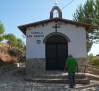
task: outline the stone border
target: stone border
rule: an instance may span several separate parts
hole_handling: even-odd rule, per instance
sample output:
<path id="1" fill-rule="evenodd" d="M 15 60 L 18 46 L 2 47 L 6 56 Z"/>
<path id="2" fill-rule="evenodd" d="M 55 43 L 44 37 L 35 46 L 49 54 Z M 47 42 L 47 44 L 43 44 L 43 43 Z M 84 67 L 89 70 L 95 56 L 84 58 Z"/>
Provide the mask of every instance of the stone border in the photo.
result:
<path id="1" fill-rule="evenodd" d="M 46 72 L 46 59 L 44 58 L 30 58 L 26 59 L 26 75 L 30 75 L 34 76 L 44 74 L 42 73 Z M 81 65 L 88 65 L 87 58 L 76 58 L 78 63 L 78 68 L 79 72 L 84 72 L 84 70 Z M 86 71 L 87 73 L 87 70 Z"/>
<path id="2" fill-rule="evenodd" d="M 0 68 L 0 75 L 6 72 L 16 68 L 18 67 L 22 67 L 20 66 L 25 65 L 25 62 L 21 62 L 19 63 L 12 64 L 10 65 L 4 66 Z"/>

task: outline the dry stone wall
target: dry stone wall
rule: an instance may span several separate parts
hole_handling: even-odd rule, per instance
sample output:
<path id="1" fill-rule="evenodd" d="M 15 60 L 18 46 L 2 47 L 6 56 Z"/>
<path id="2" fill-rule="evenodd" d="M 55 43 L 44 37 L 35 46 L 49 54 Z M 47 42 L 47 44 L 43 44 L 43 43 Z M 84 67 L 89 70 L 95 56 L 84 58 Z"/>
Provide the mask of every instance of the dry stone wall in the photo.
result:
<path id="1" fill-rule="evenodd" d="M 45 71 L 46 73 L 46 62 L 45 58 L 28 58 L 30 59 L 26 59 L 26 73 L 27 77 L 29 75 L 35 76 L 43 74 Z M 78 63 L 79 72 L 84 72 L 84 67 L 83 69 L 81 65 L 86 65 L 87 66 L 88 65 L 87 58 L 76 58 Z"/>
<path id="2" fill-rule="evenodd" d="M 84 72 L 85 66 L 88 66 L 88 63 L 87 58 L 76 58 L 78 63 L 78 71 L 80 72 Z M 86 67 L 86 71 L 87 73 L 87 69 Z M 83 66 L 82 67 L 82 65 L 83 65 Z"/>
<path id="3" fill-rule="evenodd" d="M 29 58 L 31 59 L 26 59 L 26 74 L 32 74 L 34 76 L 40 74 L 41 74 L 46 71 L 46 64 L 45 66 L 46 62 L 45 64 L 45 58 Z"/>
<path id="4" fill-rule="evenodd" d="M 4 66 L 0 68 L 0 75 L 4 73 L 13 69 L 19 67 L 26 64 L 24 63 L 26 62 L 22 62 L 18 63 L 10 65 Z"/>

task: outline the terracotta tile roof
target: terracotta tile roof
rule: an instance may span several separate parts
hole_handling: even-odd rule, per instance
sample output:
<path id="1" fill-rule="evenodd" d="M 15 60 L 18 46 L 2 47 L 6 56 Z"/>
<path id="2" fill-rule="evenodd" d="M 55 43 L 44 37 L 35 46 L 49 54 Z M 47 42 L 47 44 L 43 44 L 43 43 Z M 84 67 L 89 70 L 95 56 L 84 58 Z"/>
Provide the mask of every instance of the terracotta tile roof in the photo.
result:
<path id="1" fill-rule="evenodd" d="M 46 23 L 46 24 L 53 21 L 57 22 L 58 21 L 64 22 L 66 25 L 66 23 L 71 24 L 78 26 L 85 27 L 86 31 L 87 32 L 91 30 L 94 26 L 90 24 L 83 23 L 74 21 L 61 18 L 51 18 L 53 19 L 49 19 L 36 22 L 32 23 L 19 26 L 18 27 L 26 36 L 26 30 L 28 27 L 32 27 L 32 26 L 36 27 L 38 25 L 42 24 L 42 25 Z"/>

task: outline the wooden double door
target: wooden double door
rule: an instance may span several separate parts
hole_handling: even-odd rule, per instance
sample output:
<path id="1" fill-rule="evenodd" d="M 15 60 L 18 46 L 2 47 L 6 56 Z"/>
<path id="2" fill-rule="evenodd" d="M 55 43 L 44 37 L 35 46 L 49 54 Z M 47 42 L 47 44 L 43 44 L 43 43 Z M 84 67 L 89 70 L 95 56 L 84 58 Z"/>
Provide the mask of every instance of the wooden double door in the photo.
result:
<path id="1" fill-rule="evenodd" d="M 51 38 L 51 42 L 50 39 L 47 41 L 46 46 L 46 70 L 64 70 L 66 60 L 68 56 L 68 42 L 66 41 L 62 41 L 62 37 L 61 39 L 62 36 L 55 36 L 57 37 L 53 36 L 55 37 Z"/>

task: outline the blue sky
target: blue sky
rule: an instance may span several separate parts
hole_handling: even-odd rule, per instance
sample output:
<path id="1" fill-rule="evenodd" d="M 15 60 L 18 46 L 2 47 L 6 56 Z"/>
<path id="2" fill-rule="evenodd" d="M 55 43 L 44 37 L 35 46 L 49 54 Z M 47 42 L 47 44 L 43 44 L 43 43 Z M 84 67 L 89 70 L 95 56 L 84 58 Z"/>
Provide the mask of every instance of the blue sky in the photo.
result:
<path id="1" fill-rule="evenodd" d="M 22 37 L 22 33 L 14 24 L 14 22 L 17 26 L 26 24 L 35 22 L 47 19 L 49 19 L 50 15 L 50 12 L 52 8 L 53 7 L 56 0 L 0 0 L 0 19 L 1 21 L 4 25 L 5 29 L 5 33 L 12 33 L 17 36 L 16 37 L 20 38 L 24 41 Z M 79 4 L 84 4 L 86 0 L 74 0 L 72 3 L 62 10 L 62 17 L 66 19 L 72 20 L 73 18 L 72 16 L 76 9 Z M 58 0 L 58 5 L 60 9 L 61 9 L 70 2 L 73 0 Z M 98 47 L 99 45 L 94 44 L 90 53 L 93 53 L 95 55 L 99 53 L 99 47 Z"/>

